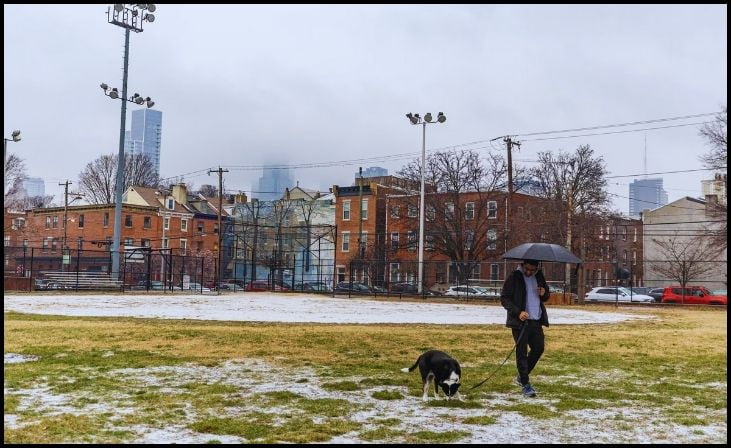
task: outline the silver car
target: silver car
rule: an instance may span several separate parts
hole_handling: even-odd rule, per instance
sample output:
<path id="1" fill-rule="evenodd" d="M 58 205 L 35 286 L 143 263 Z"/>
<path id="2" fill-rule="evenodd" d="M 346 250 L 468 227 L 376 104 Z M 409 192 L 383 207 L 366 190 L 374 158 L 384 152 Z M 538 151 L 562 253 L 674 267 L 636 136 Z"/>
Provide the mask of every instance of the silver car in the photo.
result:
<path id="1" fill-rule="evenodd" d="M 586 302 L 613 302 L 617 301 L 630 303 L 629 302 L 649 303 L 656 302 L 654 298 L 648 295 L 639 294 L 635 294 L 626 288 L 622 287 L 606 286 L 602 286 L 594 288 L 586 294 L 585 299 Z"/>
<path id="2" fill-rule="evenodd" d="M 478 287 L 462 286 L 452 286 L 443 294 L 446 296 L 473 297 L 479 298 L 483 298 L 490 297 L 487 291 L 482 289 Z"/>

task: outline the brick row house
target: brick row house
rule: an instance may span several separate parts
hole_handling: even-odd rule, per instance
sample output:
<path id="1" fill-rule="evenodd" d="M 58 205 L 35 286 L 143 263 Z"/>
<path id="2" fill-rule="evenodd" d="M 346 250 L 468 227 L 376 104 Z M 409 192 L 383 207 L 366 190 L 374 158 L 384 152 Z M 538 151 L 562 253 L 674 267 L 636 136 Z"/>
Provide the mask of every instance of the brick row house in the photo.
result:
<path id="1" fill-rule="evenodd" d="M 81 250 L 82 270 L 109 271 L 109 255 L 114 229 L 114 204 L 69 205 L 65 212 L 64 207 L 39 208 L 20 212 L 6 211 L 4 232 L 6 249 L 5 266 L 6 274 L 22 263 L 28 264 L 31 253 L 34 270 L 60 270 L 64 246 L 74 254 Z M 162 250 L 173 255 L 190 256 L 208 255 L 212 259 L 218 250 L 218 222 L 217 209 L 210 203 L 211 198 L 188 194 L 184 185 L 180 184 L 165 190 L 143 187 L 129 187 L 123 196 L 121 236 L 121 251 L 128 251 L 133 248 L 149 248 L 154 251 Z M 222 221 L 224 225 L 230 221 L 224 209 Z M 228 242 L 224 237 L 224 257 L 227 252 L 225 248 Z M 64 233 L 64 215 L 68 222 Z"/>
<path id="2" fill-rule="evenodd" d="M 502 259 L 502 254 L 511 248 L 526 242 L 565 244 L 565 219 L 558 206 L 545 199 L 522 193 L 513 193 L 508 203 L 508 192 L 501 191 L 449 193 L 437 192 L 427 187 L 425 197 L 424 279 L 426 288 L 442 290 L 453 284 L 474 283 L 499 285 L 519 262 Z M 362 251 L 358 252 L 359 219 L 358 197 L 361 193 L 358 185 L 347 187 L 334 187 L 337 231 L 336 266 L 338 281 L 356 281 L 385 287 L 398 282 L 416 283 L 418 276 L 419 203 L 418 185 L 396 185 L 395 179 L 367 180 L 363 188 Z M 574 219 L 573 253 L 584 257 L 581 271 L 571 270 L 571 283 L 576 286 L 580 282 L 589 288 L 614 278 L 614 272 L 609 267 L 614 259 L 622 266 L 629 266 L 633 277 L 622 284 L 642 285 L 642 228 L 641 221 L 618 217 L 609 220 L 605 217 Z M 542 263 L 548 281 L 566 283 L 564 263 Z M 584 231 L 589 228 L 601 228 L 604 233 Z M 587 228 L 589 222 L 598 224 Z"/>

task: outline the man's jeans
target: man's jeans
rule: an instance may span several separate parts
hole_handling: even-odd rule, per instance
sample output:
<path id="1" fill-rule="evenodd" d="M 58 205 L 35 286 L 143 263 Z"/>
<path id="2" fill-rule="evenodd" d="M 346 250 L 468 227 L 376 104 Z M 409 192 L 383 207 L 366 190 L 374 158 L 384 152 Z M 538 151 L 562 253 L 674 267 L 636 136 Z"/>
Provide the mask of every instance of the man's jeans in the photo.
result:
<path id="1" fill-rule="evenodd" d="M 529 375 L 537 363 L 544 351 L 544 334 L 540 321 L 530 319 L 525 321 L 525 328 L 516 348 L 516 363 L 520 378 L 521 383 L 524 385 L 529 383 Z M 513 338 L 517 342 L 521 331 L 520 329 L 512 329 Z M 530 346 L 530 352 L 527 351 Z"/>

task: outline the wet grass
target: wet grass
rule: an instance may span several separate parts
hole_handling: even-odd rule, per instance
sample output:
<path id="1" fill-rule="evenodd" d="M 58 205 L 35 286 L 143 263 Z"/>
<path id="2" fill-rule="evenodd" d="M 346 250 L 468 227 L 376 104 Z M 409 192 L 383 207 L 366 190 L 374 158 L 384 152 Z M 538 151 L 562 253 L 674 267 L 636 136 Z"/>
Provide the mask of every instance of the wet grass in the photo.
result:
<path id="1" fill-rule="evenodd" d="M 135 440 L 126 426 L 141 425 L 162 428 L 171 425 L 185 425 L 194 431 L 222 435 L 236 435 L 249 441 L 302 443 L 328 441 L 336 436 L 349 433 L 363 441 L 395 441 L 405 443 L 453 443 L 469 436 L 469 432 L 428 432 L 405 426 L 398 418 L 371 419 L 367 429 L 349 417 L 368 406 L 344 398 L 353 395 L 388 400 L 407 400 L 420 408 L 422 391 L 419 373 L 402 373 L 425 349 L 443 349 L 469 367 L 463 368 L 463 391 L 487 377 L 512 348 L 511 334 L 502 325 L 351 325 L 252 323 L 119 318 L 87 318 L 5 313 L 4 342 L 6 352 L 40 356 L 38 361 L 5 365 L 5 414 L 14 414 L 25 427 L 5 429 L 5 443 L 117 442 Z M 489 408 L 541 420 L 560 419 L 568 411 L 635 406 L 652 410 L 667 421 L 690 427 L 726 422 L 727 396 L 713 384 L 726 384 L 726 310 L 652 309 L 658 319 L 607 324 L 553 326 L 546 330 L 546 352 L 530 378 L 544 402 L 525 402 L 511 381 L 515 374 L 514 360 L 509 361 L 480 389 L 463 393 L 465 401 L 430 400 L 423 409 L 439 408 L 481 409 L 487 400 L 515 396 L 515 400 Z M 141 385 L 128 376 L 109 374 L 113 370 L 130 368 L 139 369 L 190 363 L 213 367 L 228 359 L 259 358 L 273 366 L 286 369 L 313 368 L 316 377 L 297 374 L 291 383 L 317 386 L 321 376 L 325 392 L 352 392 L 341 397 L 313 399 L 285 390 L 251 394 L 245 388 L 219 382 L 189 381 L 171 391 L 160 387 Z M 23 399 L 14 392 L 48 385 L 51 394 L 67 394 L 73 398 L 70 405 L 78 409 L 102 403 L 135 408 L 132 414 L 114 417 L 98 412 L 82 416 L 46 415 L 46 411 L 20 406 Z M 495 416 L 466 416 L 456 420 L 467 425 L 490 425 L 496 423 Z M 587 309 L 615 311 L 614 307 L 596 306 Z M 382 389 L 391 386 L 403 387 L 401 391 Z M 252 413 L 254 405 L 263 412 Z M 264 411 L 277 409 L 276 415 Z"/>

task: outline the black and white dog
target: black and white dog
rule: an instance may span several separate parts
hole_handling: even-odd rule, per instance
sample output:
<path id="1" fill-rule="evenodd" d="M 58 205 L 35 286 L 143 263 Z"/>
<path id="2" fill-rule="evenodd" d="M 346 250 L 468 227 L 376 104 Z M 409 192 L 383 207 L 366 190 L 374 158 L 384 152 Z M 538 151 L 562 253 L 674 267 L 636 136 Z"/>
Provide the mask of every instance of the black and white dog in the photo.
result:
<path id="1" fill-rule="evenodd" d="M 428 397 L 428 390 L 430 381 L 434 380 L 434 398 L 438 398 L 438 388 L 440 385 L 448 401 L 453 397 L 457 399 L 462 400 L 458 390 L 461 384 L 461 369 L 458 361 L 441 351 L 435 350 L 430 350 L 419 356 L 414 365 L 409 368 L 404 368 L 400 371 L 407 373 L 412 371 L 418 366 L 421 374 L 423 385 L 423 401 L 427 401 Z"/>

